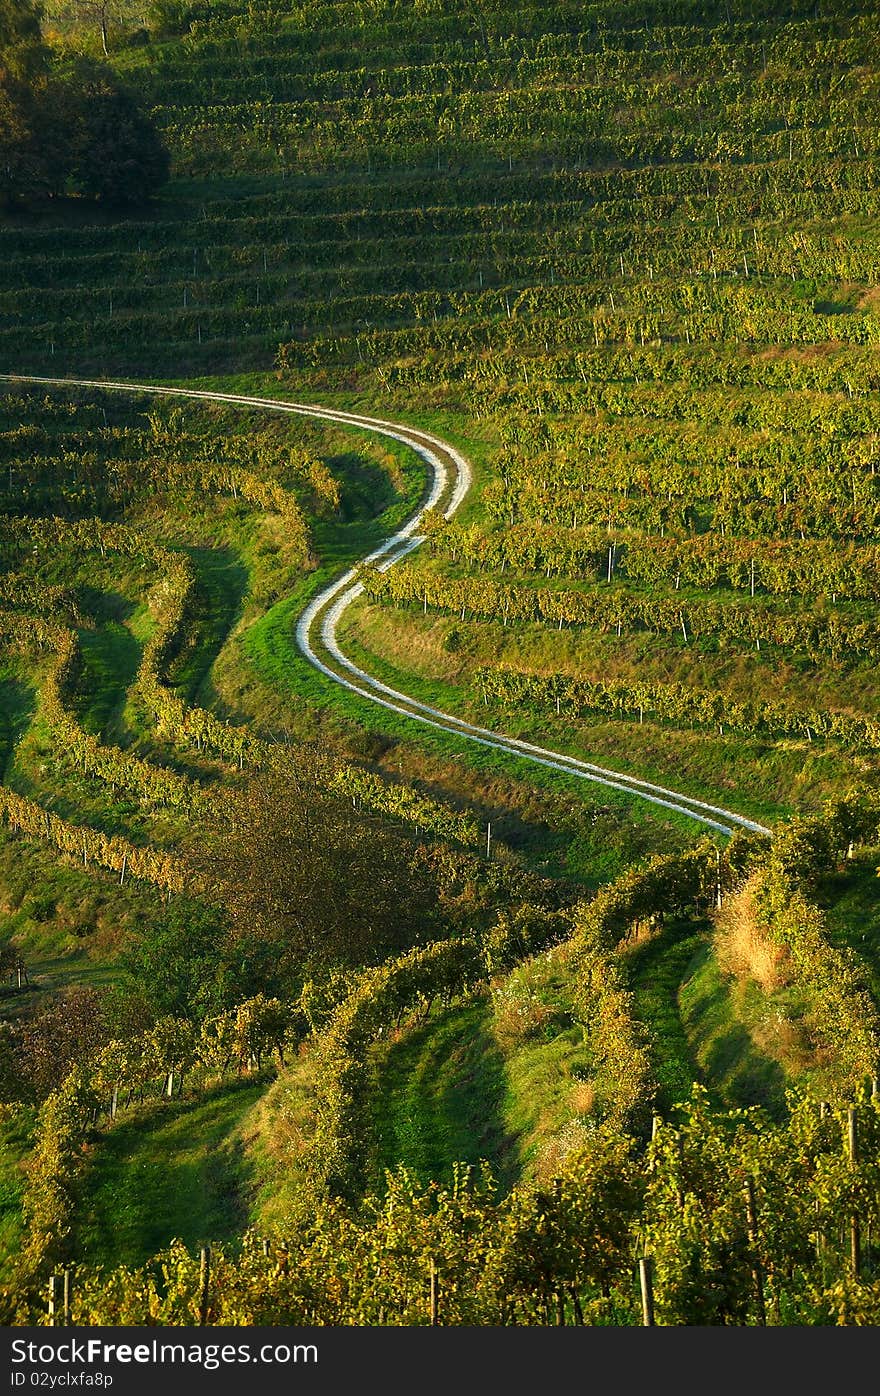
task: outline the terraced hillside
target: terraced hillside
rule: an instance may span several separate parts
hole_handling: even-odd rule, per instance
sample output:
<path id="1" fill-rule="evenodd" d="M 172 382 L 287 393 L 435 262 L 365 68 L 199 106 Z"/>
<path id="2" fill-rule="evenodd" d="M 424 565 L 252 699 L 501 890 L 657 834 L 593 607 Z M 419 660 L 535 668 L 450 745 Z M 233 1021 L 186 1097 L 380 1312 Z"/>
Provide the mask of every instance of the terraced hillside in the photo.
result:
<path id="1" fill-rule="evenodd" d="M 464 27 L 442 8 L 332 6 L 270 17 L 262 32 L 232 10 L 193 15 L 179 38 L 120 51 L 118 65 L 152 104 L 175 157 L 175 183 L 146 219 L 60 227 L 50 218 L 3 230 L 8 279 L 2 361 L 13 371 L 187 374 L 278 364 L 284 384 L 300 395 L 333 392 L 439 421 L 486 462 L 468 519 L 434 535 L 435 566 L 396 570 L 383 581 L 382 601 L 419 604 L 423 619 L 408 618 L 366 611 L 357 633 L 367 652 L 413 680 L 412 650 L 434 679 L 441 665 L 464 711 L 516 712 L 523 731 L 543 731 L 558 709 L 556 740 L 659 780 L 680 772 L 691 791 L 737 792 L 758 816 L 812 807 L 876 764 L 876 409 L 872 346 L 877 343 L 875 194 L 876 16 L 868 7 L 607 7 L 497 8 Z M 453 635 L 436 613 L 467 618 Z"/>
<path id="2" fill-rule="evenodd" d="M 210 1322 L 424 1323 L 437 1266 L 448 1323 L 638 1322 L 633 1257 L 651 1253 L 662 1323 L 877 1322 L 878 977 L 880 460 L 879 17 L 864 3 L 670 0 L 628 4 L 488 4 L 464 15 L 446 0 L 257 7 L 201 0 L 111 30 L 110 61 L 150 111 L 172 154 L 172 180 L 152 204 L 121 210 L 79 198 L 31 199 L 0 216 L 0 516 L 0 885 L 4 972 L 1 1236 L 9 1322 L 42 1321 L 48 1274 L 73 1266 L 75 1320 L 192 1322 L 199 1245 L 217 1241 Z M 297 650 L 297 620 L 322 588 L 373 552 L 426 502 L 427 462 L 399 441 L 346 426 L 340 411 L 408 425 L 466 455 L 474 483 L 454 513 L 442 491 L 418 527 L 425 541 L 390 567 L 366 564 L 337 628 L 342 651 L 377 684 L 408 698 L 392 712 L 342 689 Z M 124 381 L 249 396 L 252 406 L 35 381 L 26 377 Z M 468 741 L 465 722 L 561 755 L 552 770 Z M 732 839 L 628 794 L 637 779 L 734 828 Z M 96 38 L 50 10 L 47 30 L 61 55 Z M 151 1256 L 177 1239 L 179 1284 L 158 1291 Z M 323 422 L 270 410 L 270 398 L 338 413 Z M 574 779 L 576 761 L 619 777 L 620 790 Z M 416 705 L 460 719 L 438 731 L 411 720 Z"/>

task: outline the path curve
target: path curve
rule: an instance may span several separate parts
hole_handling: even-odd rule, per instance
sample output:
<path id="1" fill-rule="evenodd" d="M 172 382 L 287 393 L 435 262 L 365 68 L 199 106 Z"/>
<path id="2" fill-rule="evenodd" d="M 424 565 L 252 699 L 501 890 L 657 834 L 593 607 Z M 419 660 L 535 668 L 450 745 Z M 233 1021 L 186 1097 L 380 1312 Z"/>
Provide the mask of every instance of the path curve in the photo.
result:
<path id="1" fill-rule="evenodd" d="M 431 469 L 431 483 L 426 498 L 402 529 L 313 598 L 297 621 L 296 640 L 303 655 L 317 670 L 350 691 L 389 710 L 474 743 L 527 759 L 534 764 L 614 789 L 684 815 L 702 825 L 729 836 L 738 828 L 772 837 L 771 829 L 724 807 L 466 722 L 386 685 L 357 666 L 341 651 L 336 632 L 342 614 L 364 591 L 356 576 L 361 565 L 372 564 L 385 571 L 417 548 L 425 539 L 418 529 L 426 510 L 441 507 L 447 519 L 455 513 L 471 487 L 471 469 L 465 457 L 447 442 L 429 432 L 382 419 L 322 406 L 260 397 L 138 383 L 0 374 L 0 381 L 181 397 L 308 416 L 359 428 L 399 441 L 413 449 Z"/>

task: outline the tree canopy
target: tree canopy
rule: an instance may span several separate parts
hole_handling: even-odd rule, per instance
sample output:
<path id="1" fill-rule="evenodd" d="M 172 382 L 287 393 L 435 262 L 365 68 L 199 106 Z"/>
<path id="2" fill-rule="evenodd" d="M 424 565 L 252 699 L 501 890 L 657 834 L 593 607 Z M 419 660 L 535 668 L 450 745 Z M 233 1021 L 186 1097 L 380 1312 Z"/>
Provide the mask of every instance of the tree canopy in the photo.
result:
<path id="1" fill-rule="evenodd" d="M 42 9 L 29 0 L 0 0 L 0 78 L 30 79 L 45 68 L 46 61 L 46 50 L 42 40 Z"/>
<path id="2" fill-rule="evenodd" d="M 65 76 L 56 80 L 54 88 L 59 100 L 55 109 L 64 114 L 67 128 L 67 180 L 76 191 L 109 203 L 140 202 L 150 197 L 168 178 L 169 158 L 153 123 L 140 107 L 134 96 L 120 84 L 110 68 L 93 60 L 79 59 Z"/>
<path id="3" fill-rule="evenodd" d="M 0 191 L 7 201 L 38 195 L 80 194 L 111 204 L 138 203 L 150 198 L 167 179 L 170 159 L 152 120 L 108 65 L 81 57 L 63 65 L 56 64 L 41 34 L 41 10 L 29 0 L 0 0 Z"/>
<path id="4" fill-rule="evenodd" d="M 313 968 L 374 962 L 429 936 L 436 923 L 438 894 L 435 880 L 411 836 L 357 810 L 349 799 L 328 789 L 322 764 L 318 758 L 302 751 L 284 770 L 262 773 L 236 794 L 193 851 L 193 861 L 230 913 L 243 976 L 248 978 L 256 961 L 263 962 L 262 981 L 274 990 Z"/>

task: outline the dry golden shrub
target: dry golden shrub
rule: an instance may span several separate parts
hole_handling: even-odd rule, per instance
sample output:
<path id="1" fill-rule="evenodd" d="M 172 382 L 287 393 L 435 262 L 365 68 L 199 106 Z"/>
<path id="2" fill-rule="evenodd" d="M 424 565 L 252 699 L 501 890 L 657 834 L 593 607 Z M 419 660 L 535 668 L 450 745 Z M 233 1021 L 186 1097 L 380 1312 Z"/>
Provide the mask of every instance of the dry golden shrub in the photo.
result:
<path id="1" fill-rule="evenodd" d="M 729 897 L 715 916 L 717 957 L 722 970 L 740 977 L 750 977 L 769 993 L 786 985 L 790 978 L 790 955 L 785 946 L 773 940 L 757 921 L 754 904 L 754 882 L 749 880 L 739 892 Z"/>
<path id="2" fill-rule="evenodd" d="M 527 1040 L 539 1035 L 552 1015 L 552 1010 L 537 999 L 519 999 L 521 1000 L 496 1003 L 494 1021 L 494 1033 L 499 1045 L 506 1050 L 511 1050 Z"/>
<path id="3" fill-rule="evenodd" d="M 595 1088 L 593 1082 L 589 1080 L 580 1080 L 575 1083 L 569 1097 L 572 1110 L 577 1115 L 583 1116 L 591 1113 L 595 1103 Z"/>

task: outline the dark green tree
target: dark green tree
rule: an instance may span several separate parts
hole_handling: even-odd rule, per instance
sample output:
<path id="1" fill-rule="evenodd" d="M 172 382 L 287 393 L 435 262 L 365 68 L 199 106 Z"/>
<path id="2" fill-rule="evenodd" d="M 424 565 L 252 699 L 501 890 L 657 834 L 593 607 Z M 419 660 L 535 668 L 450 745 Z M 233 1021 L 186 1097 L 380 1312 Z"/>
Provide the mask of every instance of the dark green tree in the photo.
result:
<path id="1" fill-rule="evenodd" d="M 0 191 L 7 204 L 33 186 L 36 160 L 31 106 L 27 87 L 10 77 L 0 74 Z"/>
<path id="2" fill-rule="evenodd" d="M 123 958 L 133 998 L 145 1000 L 153 1015 L 202 1016 L 207 1012 L 217 1012 L 242 998 L 243 988 L 225 957 L 225 929 L 222 916 L 214 909 L 179 899 L 174 901 L 161 915 L 142 924 Z"/>
<path id="3" fill-rule="evenodd" d="M 0 0 L 0 76 L 31 82 L 46 69 L 47 51 L 42 39 L 42 8 L 28 0 Z"/>
<path id="4" fill-rule="evenodd" d="M 47 51 L 41 39 L 41 9 L 26 0 L 0 0 L 0 193 L 7 202 L 32 191 L 40 183 L 40 156 L 36 132 L 36 107 L 35 84 L 42 79 L 47 67 Z"/>
<path id="5" fill-rule="evenodd" d="M 151 31 L 163 38 L 173 37 L 187 33 L 194 18 L 201 16 L 201 12 L 205 10 L 205 6 L 183 0 L 153 0 L 147 11 Z"/>
<path id="6" fill-rule="evenodd" d="M 91 60 L 80 59 L 68 74 L 54 85 L 58 100 L 55 107 L 67 128 L 68 177 L 73 189 L 110 204 L 140 203 L 153 196 L 169 176 L 169 157 L 153 122 L 140 107 L 132 94 L 120 84 L 110 69 Z"/>

